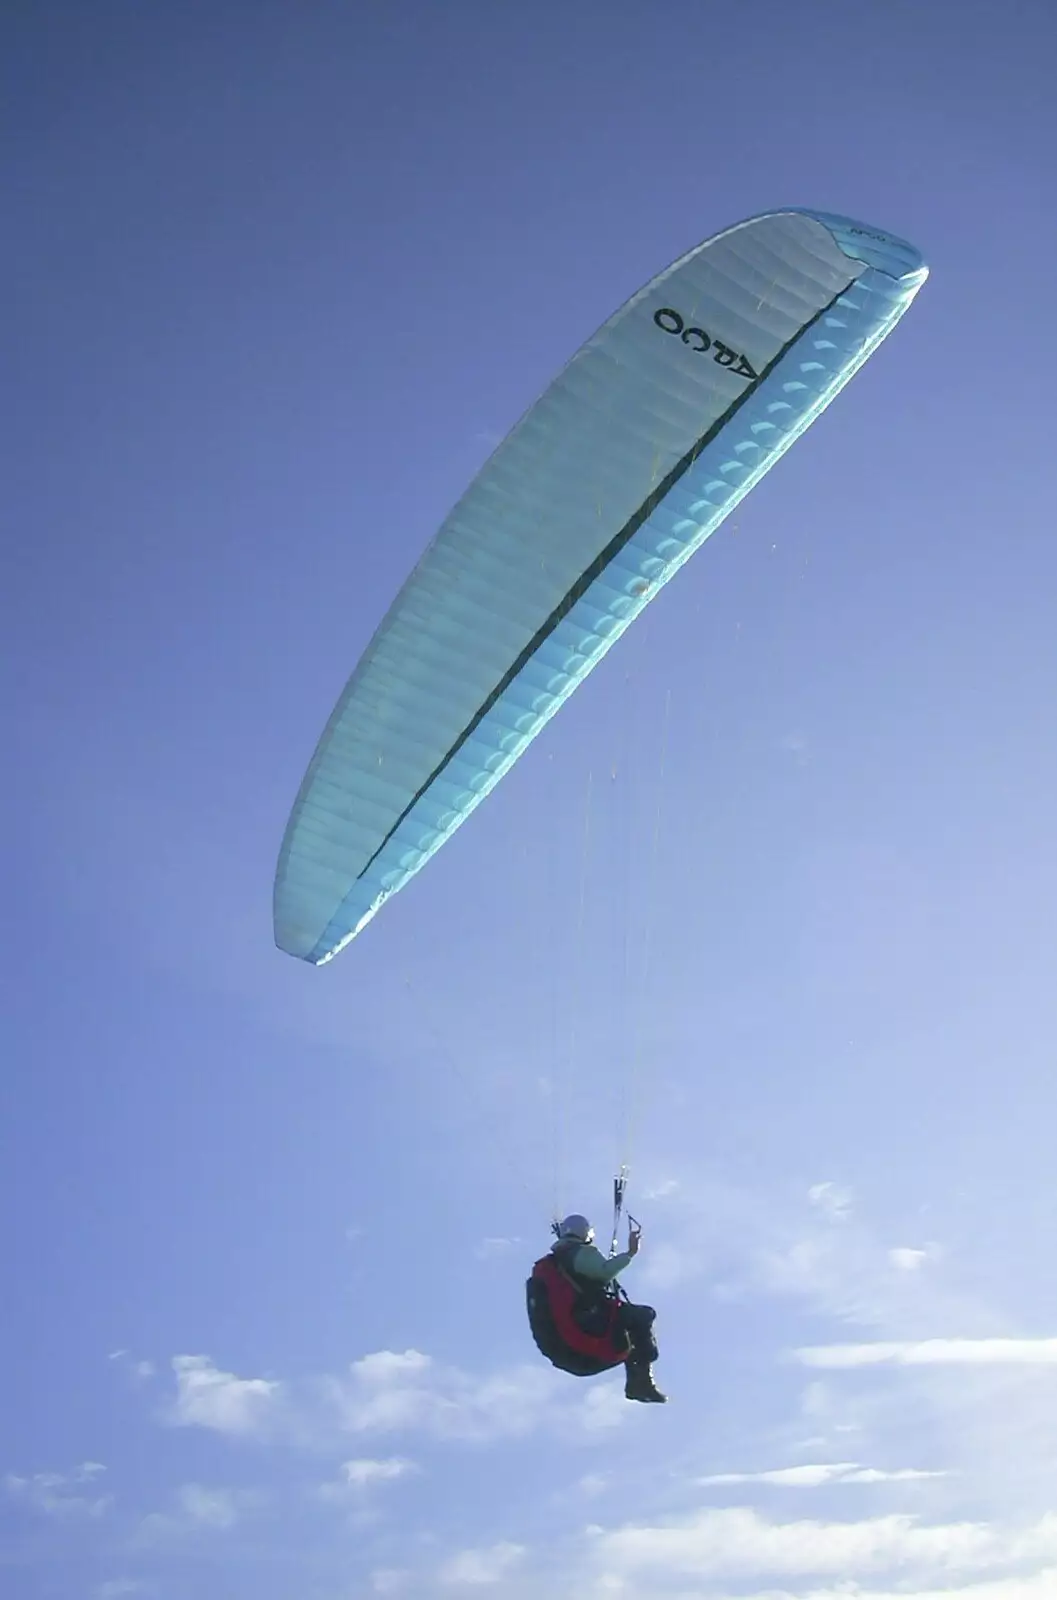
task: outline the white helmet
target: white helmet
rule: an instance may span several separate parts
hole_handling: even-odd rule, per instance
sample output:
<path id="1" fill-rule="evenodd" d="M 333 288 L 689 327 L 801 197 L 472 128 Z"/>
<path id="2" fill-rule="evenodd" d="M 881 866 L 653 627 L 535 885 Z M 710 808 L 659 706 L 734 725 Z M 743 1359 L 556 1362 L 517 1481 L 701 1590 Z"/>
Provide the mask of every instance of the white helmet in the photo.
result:
<path id="1" fill-rule="evenodd" d="M 558 1228 L 558 1239 L 576 1239 L 583 1243 L 591 1243 L 594 1237 L 594 1230 L 588 1219 L 580 1214 L 570 1214 L 561 1221 Z"/>

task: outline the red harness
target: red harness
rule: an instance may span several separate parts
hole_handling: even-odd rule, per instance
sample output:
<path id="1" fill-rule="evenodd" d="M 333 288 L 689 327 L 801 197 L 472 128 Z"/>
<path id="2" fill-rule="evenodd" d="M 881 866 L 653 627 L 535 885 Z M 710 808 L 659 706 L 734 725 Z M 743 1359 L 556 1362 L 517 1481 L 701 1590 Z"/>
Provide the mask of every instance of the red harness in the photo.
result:
<path id="1" fill-rule="evenodd" d="M 584 1287 L 561 1262 L 558 1252 L 553 1251 L 535 1263 L 528 1285 L 529 1320 L 539 1348 L 557 1366 L 580 1375 L 588 1375 L 624 1363 L 630 1349 L 628 1337 L 620 1325 L 618 1298 L 600 1293 L 585 1303 Z"/>

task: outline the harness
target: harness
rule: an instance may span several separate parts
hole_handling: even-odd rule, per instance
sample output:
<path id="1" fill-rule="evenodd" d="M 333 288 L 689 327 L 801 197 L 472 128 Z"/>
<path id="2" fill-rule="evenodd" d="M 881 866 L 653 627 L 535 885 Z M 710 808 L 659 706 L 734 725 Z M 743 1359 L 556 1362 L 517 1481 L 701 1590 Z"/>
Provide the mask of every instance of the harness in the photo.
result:
<path id="1" fill-rule="evenodd" d="M 536 1262 L 526 1285 L 528 1318 L 532 1335 L 541 1353 L 559 1369 L 578 1376 L 593 1375 L 625 1362 L 631 1344 L 619 1321 L 623 1291 L 579 1277 L 570 1265 L 580 1241 L 568 1240 L 558 1243 L 550 1253 Z"/>

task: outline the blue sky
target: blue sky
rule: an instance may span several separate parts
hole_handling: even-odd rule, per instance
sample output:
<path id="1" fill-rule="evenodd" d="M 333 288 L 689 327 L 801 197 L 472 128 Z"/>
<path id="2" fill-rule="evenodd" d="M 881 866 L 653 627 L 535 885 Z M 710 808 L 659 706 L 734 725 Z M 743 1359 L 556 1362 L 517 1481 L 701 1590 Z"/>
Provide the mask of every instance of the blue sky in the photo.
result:
<path id="1" fill-rule="evenodd" d="M 7 903 L 0 1163 L 5 1288 L 0 1325 L 0 1593 L 4 1600 L 350 1600 L 378 1595 L 613 1600 L 1045 1600 L 1057 1592 L 1057 1291 L 1054 1286 L 1057 586 L 1051 392 L 1057 18 L 1047 0 L 918 4 L 496 3 L 39 3 L 7 10 L 3 46 L 9 394 L 4 539 Z M 672 257 L 730 222 L 782 203 L 844 211 L 920 245 L 934 274 L 892 339 L 606 660 L 468 825 L 335 964 L 315 972 L 271 944 L 270 883 L 287 809 L 332 702 L 398 585 L 474 470 L 585 336 Z M 659 1306 L 666 1409 L 627 1406 L 613 1377 L 577 1384 L 539 1362 L 524 1326 L 522 1281 L 558 1204 L 604 1216 L 627 1090 L 637 1099 L 630 1203 L 647 1230 L 628 1288 Z"/>

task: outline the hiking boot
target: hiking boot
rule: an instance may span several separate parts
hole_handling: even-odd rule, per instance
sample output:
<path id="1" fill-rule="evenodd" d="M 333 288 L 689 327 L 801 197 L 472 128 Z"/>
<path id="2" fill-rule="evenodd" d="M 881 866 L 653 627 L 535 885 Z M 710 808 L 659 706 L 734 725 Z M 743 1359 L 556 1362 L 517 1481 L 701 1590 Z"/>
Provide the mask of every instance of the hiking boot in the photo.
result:
<path id="1" fill-rule="evenodd" d="M 629 1400 L 647 1403 L 665 1403 L 668 1397 L 656 1385 L 650 1368 L 629 1368 L 626 1374 L 625 1397 Z"/>

